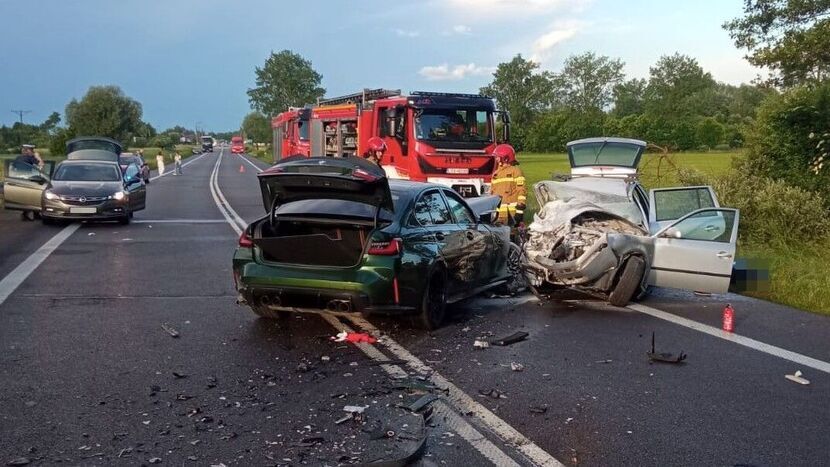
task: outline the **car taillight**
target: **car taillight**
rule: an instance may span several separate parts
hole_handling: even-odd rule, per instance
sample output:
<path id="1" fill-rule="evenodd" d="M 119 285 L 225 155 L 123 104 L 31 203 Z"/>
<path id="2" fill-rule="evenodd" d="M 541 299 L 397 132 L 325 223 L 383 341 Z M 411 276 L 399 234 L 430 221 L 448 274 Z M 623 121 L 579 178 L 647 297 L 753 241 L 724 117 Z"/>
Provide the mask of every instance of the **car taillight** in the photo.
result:
<path id="1" fill-rule="evenodd" d="M 369 247 L 368 254 L 382 256 L 391 256 L 398 255 L 401 251 L 401 239 L 397 238 L 388 241 L 376 241 L 371 243 Z"/>
<path id="2" fill-rule="evenodd" d="M 252 248 L 254 245 L 251 237 L 247 228 L 243 230 L 243 231 L 239 238 L 238 246 L 242 248 Z"/>
<path id="3" fill-rule="evenodd" d="M 374 182 L 378 180 L 378 177 L 364 170 L 360 169 L 356 169 L 351 173 L 354 177 L 362 180 L 368 182 Z"/>

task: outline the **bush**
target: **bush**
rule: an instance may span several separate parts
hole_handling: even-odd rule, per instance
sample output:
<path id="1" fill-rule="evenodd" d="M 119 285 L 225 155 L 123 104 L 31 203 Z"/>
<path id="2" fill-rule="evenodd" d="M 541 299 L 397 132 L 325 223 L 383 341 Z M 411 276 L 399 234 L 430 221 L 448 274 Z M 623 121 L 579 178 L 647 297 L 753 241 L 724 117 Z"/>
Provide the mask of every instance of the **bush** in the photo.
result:
<path id="1" fill-rule="evenodd" d="M 825 206 L 825 201 L 820 194 L 776 180 L 746 171 L 747 165 L 739 166 L 720 176 L 709 177 L 692 169 L 682 169 L 677 173 L 681 184 L 688 186 L 701 185 L 712 185 L 722 206 L 740 209 L 740 222 L 739 233 L 742 240 L 778 245 L 793 245 L 797 243 L 810 243 L 826 239 L 830 231 L 830 223 Z"/>

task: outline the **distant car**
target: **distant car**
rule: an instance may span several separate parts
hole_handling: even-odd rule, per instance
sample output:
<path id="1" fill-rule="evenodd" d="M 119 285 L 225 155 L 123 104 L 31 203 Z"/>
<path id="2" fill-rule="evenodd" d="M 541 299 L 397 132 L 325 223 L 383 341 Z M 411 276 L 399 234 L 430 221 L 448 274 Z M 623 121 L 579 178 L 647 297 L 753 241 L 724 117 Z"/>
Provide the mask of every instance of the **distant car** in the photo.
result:
<path id="1" fill-rule="evenodd" d="M 709 186 L 664 188 L 647 191 L 637 181 L 637 167 L 647 144 L 643 141 L 620 138 L 590 138 L 567 143 L 572 175 L 561 180 L 541 181 L 533 187 L 541 210 L 528 228 L 529 238 L 524 247 L 527 260 L 526 269 L 531 285 L 540 286 L 547 284 L 570 287 L 605 296 L 612 305 L 624 306 L 633 298 L 645 294 L 649 285 L 688 289 L 701 292 L 722 293 L 728 290 L 736 247 L 739 219 L 739 210 L 720 207 L 714 191 Z"/>
<path id="2" fill-rule="evenodd" d="M 145 208 L 146 190 L 136 163 L 130 163 L 123 175 L 118 161 L 122 146 L 112 139 L 100 137 L 82 137 L 67 142 L 67 159 L 56 166 L 53 171 L 39 171 L 35 168 L 25 171 L 16 166 L 6 179 L 13 181 L 13 189 L 6 188 L 5 195 L 6 203 L 16 209 L 34 210 L 40 213 L 44 223 L 49 224 L 59 221 L 78 220 L 117 220 L 124 224 L 129 223 L 133 213 Z"/>
<path id="3" fill-rule="evenodd" d="M 416 314 L 424 328 L 435 329 L 443 322 L 447 305 L 493 288 L 514 289 L 520 274 L 519 248 L 509 241 L 510 227 L 491 225 L 495 210 L 477 213 L 452 189 L 439 185 L 398 180 L 388 181 L 382 168 L 359 158 L 298 157 L 286 159 L 258 175 L 264 205 L 267 215 L 251 223 L 243 232 L 233 259 L 234 278 L 241 300 L 260 316 L 271 317 L 294 310 L 353 312 L 368 314 Z"/>
<path id="4" fill-rule="evenodd" d="M 145 184 L 150 184 L 150 169 L 143 158 L 137 154 L 129 153 L 122 153 L 119 157 L 119 164 L 123 173 L 125 173 L 130 164 L 136 164 L 139 168 L 140 175 Z"/>
<path id="5" fill-rule="evenodd" d="M 202 152 L 213 152 L 214 146 L 214 140 L 212 137 L 208 136 L 202 136 L 201 139 L 201 146 Z"/>

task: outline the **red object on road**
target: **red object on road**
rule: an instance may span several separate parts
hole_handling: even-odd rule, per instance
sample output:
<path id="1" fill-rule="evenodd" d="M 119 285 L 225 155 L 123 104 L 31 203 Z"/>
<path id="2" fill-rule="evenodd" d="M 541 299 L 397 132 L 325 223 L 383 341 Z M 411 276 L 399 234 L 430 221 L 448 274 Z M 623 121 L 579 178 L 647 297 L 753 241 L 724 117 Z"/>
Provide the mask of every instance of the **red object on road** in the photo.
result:
<path id="1" fill-rule="evenodd" d="M 347 332 L 343 331 L 343 332 L 338 333 L 336 337 L 332 337 L 331 339 L 337 342 L 366 343 L 373 344 L 377 342 L 377 339 L 370 335 L 365 333 L 359 333 Z"/>
<path id="2" fill-rule="evenodd" d="M 245 171 L 244 166 L 242 165 L 240 165 L 239 173 L 244 173 Z"/>
<path id="3" fill-rule="evenodd" d="M 722 327 L 723 331 L 732 333 L 734 330 L 734 310 L 731 305 L 732 304 L 728 304 L 723 308 L 722 323 Z"/>

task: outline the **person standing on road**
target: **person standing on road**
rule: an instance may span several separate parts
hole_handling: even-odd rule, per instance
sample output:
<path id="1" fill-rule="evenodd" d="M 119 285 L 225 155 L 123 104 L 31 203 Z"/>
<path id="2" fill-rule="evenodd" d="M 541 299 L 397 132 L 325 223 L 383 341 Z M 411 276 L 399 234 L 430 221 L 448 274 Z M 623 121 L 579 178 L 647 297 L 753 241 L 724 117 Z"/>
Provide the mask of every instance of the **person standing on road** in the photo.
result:
<path id="1" fill-rule="evenodd" d="M 182 175 L 182 162 L 180 153 L 177 151 L 175 151 L 174 155 L 175 171 L 175 175 L 178 176 Z"/>
<path id="2" fill-rule="evenodd" d="M 157 164 L 158 170 L 158 175 L 160 176 L 164 174 L 165 166 L 164 159 L 164 155 L 163 148 L 156 157 Z"/>
<path id="3" fill-rule="evenodd" d="M 34 150 L 35 146 L 31 144 L 23 144 L 21 147 L 21 154 L 15 158 L 14 163 L 17 167 L 14 169 L 28 173 L 32 173 L 33 169 L 42 170 L 44 163 L 39 154 Z M 21 220 L 28 221 L 34 221 L 39 214 L 38 212 L 28 210 L 21 211 Z"/>
<path id="4" fill-rule="evenodd" d="M 497 158 L 498 166 L 492 178 L 491 193 L 500 196 L 502 201 L 498 209 L 497 221 L 510 226 L 518 226 L 523 220 L 524 210 L 526 206 L 526 193 L 525 178 L 515 159 L 515 151 L 508 145 L 500 145 L 495 148 L 493 155 Z"/>

